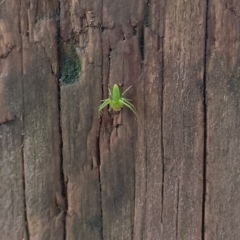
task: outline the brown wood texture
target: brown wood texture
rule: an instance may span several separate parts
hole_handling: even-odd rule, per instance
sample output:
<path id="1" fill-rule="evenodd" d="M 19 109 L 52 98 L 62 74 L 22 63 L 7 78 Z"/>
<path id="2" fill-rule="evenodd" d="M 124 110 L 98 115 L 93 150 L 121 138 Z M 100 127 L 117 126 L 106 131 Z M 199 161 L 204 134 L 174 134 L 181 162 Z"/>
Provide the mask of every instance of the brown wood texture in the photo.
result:
<path id="1" fill-rule="evenodd" d="M 18 30 L 18 23 L 20 20 L 20 16 L 18 15 L 19 7 L 17 6 L 10 7 L 10 2 L 2 4 L 0 8 L 0 183 L 0 239 L 19 239 L 23 238 L 25 234 L 24 201 L 23 170 L 22 154 L 23 140 L 22 142 L 23 133 L 22 118 L 23 106 L 22 97 L 23 99 L 22 74 L 22 58 L 20 50 L 21 48 L 21 36 Z M 17 17 L 12 19 L 12 14 Z"/>
<path id="2" fill-rule="evenodd" d="M 0 239 L 63 239 L 64 233 L 63 217 L 64 213 L 57 199 L 61 199 L 62 189 L 60 165 L 61 161 L 58 96 L 58 77 L 57 26 L 56 22 L 52 17 L 58 8 L 58 1 L 27 2 L 23 1 L 19 4 L 15 4 L 14 1 L 1 1 L 0 17 L 1 81 L 1 115 L 0 129 L 1 141 L 1 196 Z"/>
<path id="3" fill-rule="evenodd" d="M 201 233 L 202 217 L 203 174 L 204 126 L 203 90 L 204 86 L 203 78 L 204 74 L 204 47 L 206 6 L 204 2 L 199 0 L 189 2 L 179 1 L 174 7 L 174 1 L 168 2 L 166 10 L 166 18 L 164 44 L 164 80 L 163 103 L 163 155 L 164 170 L 163 197 L 163 239 L 202 239 Z M 185 14 L 180 14 L 183 10 Z"/>
<path id="4" fill-rule="evenodd" d="M 207 65 L 206 83 L 207 89 L 207 156 L 206 177 L 207 181 L 206 196 L 206 235 L 205 240 L 216 239 L 227 239 L 232 240 L 240 238 L 240 217 L 239 219 L 240 207 L 239 203 L 240 195 L 240 171 L 240 120 L 240 44 L 240 37 L 239 33 L 240 23 L 240 2 L 236 0 L 234 1 L 210 1 L 209 6 L 209 15 Z"/>
<path id="5" fill-rule="evenodd" d="M 240 140 L 239 95 L 240 91 L 239 74 L 239 45 L 240 1 L 194 0 L 190 1 L 156 0 L 147 1 L 141 0 L 81 0 L 20 1 L 4 0 L 0 2 L 0 182 L 0 240 L 159 240 L 234 240 L 240 238 L 239 179 L 239 146 Z M 101 99 L 108 98 L 108 86 L 112 87 L 117 82 L 123 90 L 132 85 L 126 96 L 136 106 L 138 117 L 125 107 L 119 115 L 112 116 L 106 108 L 99 117 L 98 107 Z"/>

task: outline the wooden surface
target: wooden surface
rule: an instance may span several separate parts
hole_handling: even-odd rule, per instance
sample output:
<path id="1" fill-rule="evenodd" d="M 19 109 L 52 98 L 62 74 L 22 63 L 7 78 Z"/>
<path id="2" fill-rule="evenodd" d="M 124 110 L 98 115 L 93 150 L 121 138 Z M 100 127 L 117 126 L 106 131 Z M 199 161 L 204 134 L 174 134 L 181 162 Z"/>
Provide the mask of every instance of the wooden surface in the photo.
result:
<path id="1" fill-rule="evenodd" d="M 206 190 L 206 219 L 205 223 L 206 227 L 206 240 L 215 239 L 227 239 L 232 240 L 240 238 L 240 220 L 239 216 L 240 208 L 239 201 L 240 195 L 239 188 L 240 176 L 239 172 L 240 166 L 240 150 L 239 146 L 240 142 L 240 78 L 240 66 L 239 62 L 240 56 L 240 48 L 239 44 L 240 38 L 238 30 L 240 26 L 240 4 L 238 0 L 229 2 L 227 1 L 223 4 L 219 4 L 218 1 L 210 1 L 209 6 L 209 14 L 208 41 L 206 85 L 207 89 L 207 156 L 206 177 L 207 181 Z"/>
<path id="2" fill-rule="evenodd" d="M 27 2 L 22 0 L 16 5 L 13 0 L 0 1 L 0 199 L 0 240 L 83 240 L 213 240 L 235 240 L 240 238 L 239 176 L 240 115 L 239 50 L 240 5 L 239 1 L 195 0 L 191 1 L 141 0 L 104 1 L 88 0 L 79 1 L 61 0 Z M 138 117 L 125 107 L 118 116 L 112 117 L 106 108 L 100 118 L 98 111 L 100 100 L 108 97 L 108 87 L 115 83 L 120 84 L 122 89 L 133 86 L 126 95 L 136 106 Z"/>
<path id="3" fill-rule="evenodd" d="M 8 7 L 11 5 L 2 4 L 0 8 L 0 92 L 0 182 L 1 180 L 0 189 L 0 239 L 21 239 L 25 234 L 25 211 L 24 200 L 23 165 L 22 156 L 23 148 L 23 126 L 22 121 L 23 105 L 22 100 L 23 96 L 22 77 L 22 58 L 20 50 L 21 46 L 21 36 L 18 31 L 17 23 L 19 22 L 20 18 L 18 14 L 19 10 L 17 6 Z M 13 20 L 12 15 L 17 16 Z"/>

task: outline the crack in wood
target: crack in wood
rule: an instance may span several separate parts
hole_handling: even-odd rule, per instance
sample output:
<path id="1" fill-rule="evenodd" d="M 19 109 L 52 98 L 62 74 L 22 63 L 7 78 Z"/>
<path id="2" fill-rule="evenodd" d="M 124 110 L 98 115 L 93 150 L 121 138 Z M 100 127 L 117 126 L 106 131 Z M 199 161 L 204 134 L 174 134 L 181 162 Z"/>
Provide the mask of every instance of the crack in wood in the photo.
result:
<path id="1" fill-rule="evenodd" d="M 22 138 L 21 143 L 22 141 L 21 151 L 22 169 L 22 180 L 23 198 L 24 216 L 25 227 L 24 228 L 25 232 L 24 233 L 24 239 L 29 240 L 30 238 L 29 224 L 28 217 L 27 205 L 26 196 L 26 191 L 25 172 L 25 168 L 24 149 L 24 143 L 25 133 L 24 135 L 25 129 L 24 118 L 25 114 L 24 93 L 25 93 L 23 77 L 22 80 L 22 115 L 21 119 L 22 123 Z M 23 65 L 23 62 L 22 63 Z"/>
<path id="2" fill-rule="evenodd" d="M 151 16 L 150 12 L 151 12 L 150 8 L 151 4 L 151 0 L 147 0 L 145 4 L 145 10 L 144 19 L 145 17 L 144 21 L 146 25 L 146 27 L 149 27 L 150 25 L 150 16 Z"/>
<path id="3" fill-rule="evenodd" d="M 15 45 L 13 45 L 5 47 L 7 48 L 6 51 L 1 54 L 0 55 L 0 59 L 4 59 L 8 57 L 8 56 L 12 51 L 15 47 Z"/>
<path id="4" fill-rule="evenodd" d="M 203 142 L 203 170 L 202 168 L 203 174 L 203 185 L 202 204 L 202 237 L 201 235 L 202 240 L 206 239 L 205 238 L 205 217 L 206 197 L 206 180 L 207 160 L 207 109 L 206 90 L 206 85 L 207 65 L 207 61 L 208 41 L 208 28 L 209 0 L 206 0 L 206 6 L 205 25 L 205 33 L 204 52 L 204 61 L 203 66 L 204 64 L 203 81 L 203 87 L 204 85 L 203 92 L 203 113 L 204 111 L 203 122 L 204 133 Z"/>
<path id="5" fill-rule="evenodd" d="M 59 113 L 58 122 L 59 135 L 60 145 L 60 176 L 61 194 L 58 193 L 59 196 L 56 199 L 58 205 L 61 209 L 62 212 L 63 210 L 63 240 L 67 240 L 67 226 L 66 222 L 68 210 L 68 176 L 65 176 L 64 169 L 63 148 L 63 136 L 61 120 L 61 90 L 61 81 L 58 81 L 58 115 Z M 59 63 L 61 59 L 61 54 L 60 41 L 61 37 L 60 30 L 60 21 L 56 21 L 56 26 L 57 33 L 56 31 L 57 37 L 56 35 L 57 47 L 57 62 Z M 60 64 L 57 64 L 54 72 L 52 68 L 52 72 L 54 75 L 58 75 L 57 78 L 59 78 L 60 68 Z M 60 13 L 60 2 L 58 6 L 58 7 Z"/>
<path id="6" fill-rule="evenodd" d="M 133 207 L 133 215 L 132 219 L 133 219 L 131 227 L 131 240 L 134 240 L 134 227 L 135 211 L 136 211 L 135 207 Z M 136 206 L 136 188 L 134 185 L 133 194 L 134 204 L 133 206 Z M 133 151 L 133 159 L 137 159 L 135 157 L 135 153 L 134 149 L 133 138 L 131 142 L 131 143 Z M 134 171 L 134 177 L 135 183 L 133 184 L 136 185 L 136 171 Z"/>
<path id="7" fill-rule="evenodd" d="M 236 9 L 235 11 L 233 4 L 232 6 L 228 6 L 227 2 L 225 5 L 225 9 L 229 11 L 234 17 L 239 18 L 240 16 L 239 14 L 238 16 Z"/>
<path id="8" fill-rule="evenodd" d="M 177 198 L 176 213 L 176 227 L 175 225 L 176 229 L 176 240 L 178 239 L 178 224 L 179 210 L 179 206 L 180 192 L 180 180 L 178 176 L 177 187 Z"/>
<path id="9" fill-rule="evenodd" d="M 141 29 L 139 31 L 139 37 L 138 35 L 139 41 L 139 46 L 140 54 L 142 62 L 143 63 L 145 58 L 145 41 L 144 37 L 145 39 L 144 32 L 144 26 L 141 26 Z M 143 68 L 143 64 L 142 65 Z"/>
<path id="10" fill-rule="evenodd" d="M 21 151 L 22 167 L 22 182 L 23 194 L 23 198 L 24 214 L 25 230 L 24 235 L 24 239 L 28 240 L 30 239 L 29 226 L 27 211 L 26 195 L 26 191 L 25 174 L 25 170 L 24 153 L 24 135 L 22 135 L 22 144 Z"/>
<path id="11" fill-rule="evenodd" d="M 148 156 L 147 139 L 147 134 L 145 120 L 143 124 L 144 134 L 144 141 L 143 139 L 144 145 L 144 162 L 146 170 L 146 179 L 144 188 L 145 192 L 144 207 L 144 211 L 143 209 L 144 215 L 145 216 L 146 216 L 147 210 L 147 205 L 148 187 L 148 174 L 149 176 L 148 167 Z M 143 114 L 143 119 L 146 119 L 147 114 L 146 105 L 146 94 L 144 94 L 143 97 L 143 109 L 144 116 Z M 143 217 L 142 220 L 142 226 L 144 226 L 142 230 L 142 231 L 141 235 L 143 236 L 145 235 L 144 231 L 148 232 L 147 231 L 146 228 L 147 220 L 146 222 L 146 217 Z M 145 80 L 145 76 L 143 81 L 143 85 L 144 93 L 146 88 Z M 143 65 L 144 67 L 144 62 Z"/>
<path id="12" fill-rule="evenodd" d="M 101 240 L 105 239 L 103 237 L 103 213 L 102 198 L 102 189 L 101 176 L 100 165 L 99 167 L 99 174 L 98 172 L 99 176 L 98 174 L 99 178 L 99 182 L 100 198 L 100 209 L 101 225 L 100 233 L 101 235 Z"/>
<path id="13" fill-rule="evenodd" d="M 161 64 L 161 74 L 162 80 L 161 103 L 161 149 L 162 167 L 162 196 L 161 203 L 162 207 L 161 212 L 161 223 L 163 223 L 163 213 L 164 195 L 164 181 L 165 175 L 164 177 L 165 170 L 164 153 L 164 143 L 163 139 L 164 139 L 163 129 L 164 129 L 163 125 L 164 115 L 163 116 L 164 108 L 164 81 L 165 77 L 164 66 L 164 56 L 165 58 L 164 51 L 164 38 L 159 38 L 159 50 L 162 49 Z"/>
<path id="14" fill-rule="evenodd" d="M 16 116 L 8 113 L 7 112 L 5 118 L 4 116 L 0 118 L 0 126 L 4 124 L 7 124 L 13 122 L 16 118 Z"/>
<path id="15" fill-rule="evenodd" d="M 97 146 L 96 151 L 97 151 L 96 155 L 97 159 L 98 171 L 99 192 L 99 196 L 100 214 L 101 223 L 100 232 L 100 236 L 101 240 L 105 239 L 104 238 L 103 233 L 103 211 L 102 194 L 102 190 L 101 173 L 101 156 L 100 139 L 100 132 L 102 125 L 103 120 L 102 117 L 102 113 L 99 118 L 99 123 L 96 142 Z M 102 97 L 104 100 L 104 94 L 103 77 L 103 69 L 101 72 L 101 89 Z M 109 66 L 110 64 L 110 54 L 109 56 Z M 102 63 L 103 61 L 103 55 L 102 57 Z M 103 48 L 102 51 L 103 52 L 104 52 Z M 110 52 L 109 55 L 111 52 L 110 50 Z M 109 76 L 109 73 L 108 74 Z"/>
<path id="16" fill-rule="evenodd" d="M 102 196 L 102 191 L 101 174 L 101 162 L 100 145 L 100 131 L 102 123 L 102 117 L 100 117 L 98 133 L 97 140 L 96 139 L 97 146 L 96 151 L 97 149 L 97 156 L 98 172 L 99 189 L 99 194 L 100 194 L 99 198 L 100 202 L 100 210 L 101 226 L 100 232 L 101 240 L 105 239 L 103 237 L 103 213 Z"/>

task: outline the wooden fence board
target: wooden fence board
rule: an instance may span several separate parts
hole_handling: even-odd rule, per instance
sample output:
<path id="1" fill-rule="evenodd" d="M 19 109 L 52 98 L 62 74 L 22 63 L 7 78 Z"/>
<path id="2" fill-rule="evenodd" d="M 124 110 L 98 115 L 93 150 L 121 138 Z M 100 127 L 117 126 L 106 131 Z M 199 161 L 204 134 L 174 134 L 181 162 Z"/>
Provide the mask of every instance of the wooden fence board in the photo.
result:
<path id="1" fill-rule="evenodd" d="M 66 239 L 70 240 L 79 239 L 102 239 L 101 189 L 99 171 L 99 115 L 97 107 L 101 99 L 102 56 L 101 43 L 101 1 L 97 2 L 93 1 L 84 1 L 71 3 L 70 1 L 61 1 L 61 9 L 60 13 L 61 19 L 61 51 L 63 58 L 61 64 L 61 68 L 67 72 L 62 71 L 61 100 L 61 119 L 63 150 L 63 158 L 64 176 L 66 184 L 66 194 L 68 207 L 66 219 Z M 70 61 L 75 66 L 70 73 L 68 68 L 72 68 Z M 71 78 L 74 71 L 75 79 Z M 67 56 L 68 62 L 63 56 Z M 77 59 L 80 59 L 79 63 Z"/>
<path id="2" fill-rule="evenodd" d="M 239 146 L 239 25 L 240 1 L 201 1 L 129 0 L 37 1 L 29 2 L 22 0 L 16 4 L 11 0 L 0 1 L 0 181 L 0 239 L 44 240 L 48 239 L 71 240 L 81 239 L 88 240 L 139 239 L 158 240 L 227 239 L 234 240 L 239 238 Z M 108 98 L 108 87 L 116 83 L 123 90 L 132 85 L 126 95 L 136 107 L 138 118 L 126 107 L 115 117 L 106 109 L 99 115 L 98 109 L 101 99 Z"/>
<path id="3" fill-rule="evenodd" d="M 8 239 L 6 238 L 15 239 L 20 238 L 24 236 L 25 223 L 24 214 L 24 206 L 23 177 L 22 154 L 22 137 L 23 133 L 22 126 L 22 100 L 21 67 L 21 56 L 17 51 L 13 50 L 11 54 L 12 56 L 2 60 L 2 70 L 0 78 L 1 80 L 0 87 L 3 92 L 1 98 L 2 104 L 0 108 L 2 120 L 0 123 L 0 173 L 1 185 L 0 190 L 1 194 L 0 201 L 1 216 L 0 223 L 1 234 L 0 239 Z M 16 79 L 19 83 L 15 83 Z"/>
<path id="4" fill-rule="evenodd" d="M 22 122 L 22 110 L 23 106 L 22 101 L 23 94 L 22 83 L 22 64 L 21 60 L 22 58 L 20 50 L 21 48 L 21 37 L 19 33 L 17 24 L 20 20 L 18 14 L 19 10 L 19 6 L 15 5 L 11 5 L 11 1 L 9 1 L 4 5 L 0 6 L 0 183 L 0 239 L 23 239 L 25 234 L 24 197 L 22 150 L 22 139 L 23 135 Z M 13 20 L 12 14 L 16 16 Z"/>
<path id="5" fill-rule="evenodd" d="M 27 216 L 29 231 L 29 239 L 63 239 L 63 214 L 64 212 L 59 205 L 57 197 L 62 195 L 60 168 L 60 149 L 59 126 L 58 101 L 58 80 L 53 69 L 56 62 L 51 57 L 47 55 L 46 51 L 55 51 L 55 58 L 57 57 L 56 46 L 56 26 L 52 21 L 47 21 L 47 26 L 42 22 L 44 28 L 37 31 L 44 31 L 44 36 L 39 43 L 33 43 L 26 39 L 23 40 L 24 58 L 24 114 L 24 155 L 26 196 Z M 51 50 L 48 45 L 41 46 L 45 41 L 49 41 L 48 44 L 53 45 Z M 28 66 L 30 59 L 33 66 Z M 48 35 L 47 30 L 50 34 Z"/>
<path id="6" fill-rule="evenodd" d="M 3 164 L 8 162 L 9 168 L 8 172 L 3 166 L 1 176 L 6 180 L 9 194 L 13 190 L 12 199 L 6 200 L 11 196 L 7 194 L 1 203 L 12 213 L 5 218 L 9 220 L 3 224 L 2 239 L 63 239 L 64 235 L 63 219 L 64 212 L 59 205 L 58 200 L 62 193 L 60 165 L 60 150 L 58 100 L 58 82 L 57 25 L 55 20 L 51 19 L 58 7 L 58 2 L 54 1 L 37 4 L 37 2 L 16 4 L 11 1 L 4 1 L 0 4 L 6 7 L 0 9 L 8 18 L 1 19 L 1 27 L 4 37 L 2 43 L 8 48 L 6 53 L 0 56 L 7 59 L 1 59 L 1 74 L 3 78 L 4 97 L 1 96 L 1 109 L 5 115 L 1 123 L 3 144 Z"/>
<path id="7" fill-rule="evenodd" d="M 164 67 L 163 116 L 163 132 L 164 170 L 163 183 L 164 187 L 163 192 L 163 239 L 202 239 L 202 211 L 203 181 L 204 119 L 203 98 L 204 84 L 203 80 L 204 72 L 204 49 L 205 27 L 206 7 L 203 1 L 196 0 L 191 2 L 179 1 L 175 4 L 174 1 L 167 2 L 165 14 L 166 18 L 164 42 Z M 180 13 L 184 11 L 184 15 Z"/>
<path id="8" fill-rule="evenodd" d="M 133 113 L 126 109 L 124 109 L 119 117 L 113 123 L 109 120 L 107 111 L 104 111 L 102 119 L 102 125 L 100 133 L 100 146 L 101 180 L 102 191 L 103 235 L 104 239 L 132 239 L 135 216 L 135 212 L 134 208 L 135 202 L 135 164 L 137 153 L 136 145 L 137 135 L 137 120 Z M 124 90 L 135 82 L 137 87 L 137 81 L 141 73 L 141 56 L 139 39 L 142 27 L 143 9 L 143 2 L 125 1 L 119 2 L 103 1 L 103 64 L 103 82 L 104 98 L 107 98 L 107 88 L 108 84 L 112 87 L 114 83 L 122 84 Z M 137 104 L 139 98 L 136 87 L 135 90 L 131 89 L 126 97 L 131 99 Z M 138 114 L 141 119 L 143 111 L 139 111 Z M 117 9 L 114 5 L 118 5 Z"/>
<path id="9" fill-rule="evenodd" d="M 64 210 L 59 202 L 62 194 L 61 177 L 61 159 L 59 119 L 58 98 L 58 80 L 57 76 L 58 72 L 57 37 L 57 27 L 56 22 L 52 19 L 41 19 L 35 24 L 35 18 L 39 17 L 33 14 L 32 19 L 29 19 L 29 26 L 33 25 L 33 29 L 29 29 L 29 36 L 23 36 L 23 66 L 24 108 L 24 139 L 23 143 L 24 147 L 24 161 L 25 183 L 26 209 L 29 232 L 29 239 L 63 239 L 64 235 L 64 227 L 63 223 L 64 215 Z M 42 9 L 37 9 L 40 15 Z"/>
<path id="10" fill-rule="evenodd" d="M 239 44 L 240 38 L 239 34 L 240 20 L 240 2 L 236 0 L 234 1 L 210 1 L 209 6 L 209 16 L 207 64 L 207 165 L 206 172 L 207 176 L 206 209 L 206 221 L 205 230 L 206 240 L 215 239 L 227 239 L 231 240 L 240 238 L 240 221 L 239 217 L 240 213 L 239 200 L 240 197 L 239 186 L 240 177 L 239 172 L 240 165 L 239 158 L 240 154 L 239 141 L 240 118 L 239 111 L 240 91 L 239 68 L 240 52 Z"/>
<path id="11" fill-rule="evenodd" d="M 97 110 L 92 116 L 93 112 L 89 110 L 93 108 L 93 100 L 89 100 L 89 103 L 82 99 L 90 99 L 90 95 L 95 99 L 99 94 L 94 95 L 93 91 L 95 87 L 96 82 L 101 75 L 84 79 L 84 75 L 81 79 L 81 82 L 71 86 L 62 86 L 61 93 L 61 103 L 62 113 L 61 117 L 62 121 L 63 145 L 64 175 L 65 175 L 67 200 L 68 206 L 67 217 L 66 221 L 67 239 L 101 239 L 102 229 L 100 199 L 100 188 L 99 181 L 98 158 L 96 152 L 98 137 L 98 130 L 99 126 L 98 121 Z M 88 65 L 91 69 L 92 72 L 94 72 L 92 65 Z M 92 118 L 95 124 L 94 126 L 91 120 Z M 94 78 L 94 82 L 90 80 Z"/>

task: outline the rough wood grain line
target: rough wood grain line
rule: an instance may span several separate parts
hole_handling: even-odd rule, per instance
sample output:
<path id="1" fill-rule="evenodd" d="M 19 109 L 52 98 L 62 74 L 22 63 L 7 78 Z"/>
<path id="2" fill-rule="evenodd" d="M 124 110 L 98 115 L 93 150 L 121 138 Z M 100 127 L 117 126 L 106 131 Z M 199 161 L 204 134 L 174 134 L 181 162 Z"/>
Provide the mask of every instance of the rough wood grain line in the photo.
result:
<path id="1" fill-rule="evenodd" d="M 1 3 L 0 10 L 0 183 L 0 240 L 11 239 L 21 239 L 25 238 L 24 200 L 23 180 L 22 149 L 22 107 L 23 109 L 22 100 L 22 78 L 21 74 L 22 70 L 21 53 L 21 37 L 18 30 L 18 24 L 20 20 L 19 12 L 20 10 L 18 4 L 13 4 L 13 1 L 7 1 Z"/>
<path id="2" fill-rule="evenodd" d="M 57 41 L 57 23 L 53 18 L 58 10 L 58 1 L 37 1 L 28 3 L 24 1 L 21 4 L 21 18 L 22 48 L 23 74 L 24 100 L 24 136 L 23 147 L 25 187 L 26 211 L 29 233 L 29 239 L 63 239 L 64 235 L 64 228 L 63 224 L 64 214 L 64 204 L 61 203 L 62 188 L 61 183 L 60 159 L 61 151 L 60 147 L 58 97 L 58 80 L 57 76 L 58 66 Z"/>
<path id="3" fill-rule="evenodd" d="M 239 218 L 240 214 L 240 207 L 239 203 L 240 195 L 239 187 L 240 177 L 239 172 L 240 164 L 239 160 L 240 152 L 240 106 L 240 84 L 239 80 L 240 72 L 240 49 L 239 44 L 240 38 L 239 34 L 240 22 L 240 2 L 236 0 L 232 1 L 214 1 L 209 1 L 209 14 L 207 68 L 207 160 L 207 176 L 206 213 L 205 240 L 215 239 L 224 240 L 222 239 L 234 240 L 240 238 L 240 222 Z"/>
<path id="4" fill-rule="evenodd" d="M 163 231 L 162 239 L 201 239 L 203 179 L 203 155 L 204 146 L 203 90 L 204 45 L 205 29 L 205 16 L 206 6 L 205 2 L 197 0 L 189 2 L 180 0 L 177 3 L 173 1 L 167 1 L 165 14 L 166 18 L 164 41 L 164 84 L 163 107 L 163 133 L 164 155 L 164 192 L 162 226 Z"/>

